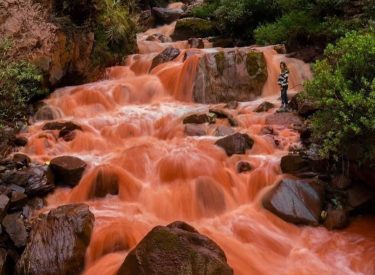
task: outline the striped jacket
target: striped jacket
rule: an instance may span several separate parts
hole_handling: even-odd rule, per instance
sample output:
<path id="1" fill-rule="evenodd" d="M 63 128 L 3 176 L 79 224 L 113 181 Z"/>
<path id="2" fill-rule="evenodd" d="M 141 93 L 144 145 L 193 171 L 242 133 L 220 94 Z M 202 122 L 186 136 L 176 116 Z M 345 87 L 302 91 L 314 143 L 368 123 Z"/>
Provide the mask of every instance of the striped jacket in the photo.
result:
<path id="1" fill-rule="evenodd" d="M 278 84 L 282 87 L 286 87 L 288 86 L 288 82 L 289 72 L 288 70 L 284 71 L 283 71 L 280 75 L 278 79 Z"/>

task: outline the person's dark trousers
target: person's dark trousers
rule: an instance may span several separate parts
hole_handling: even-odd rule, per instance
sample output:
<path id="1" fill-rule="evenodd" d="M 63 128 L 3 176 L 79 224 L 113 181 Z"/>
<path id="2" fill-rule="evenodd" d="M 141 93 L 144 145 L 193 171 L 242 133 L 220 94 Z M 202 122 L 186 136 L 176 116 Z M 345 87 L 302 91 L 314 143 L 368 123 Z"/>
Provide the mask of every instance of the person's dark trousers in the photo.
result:
<path id="1" fill-rule="evenodd" d="M 285 87 L 281 87 L 281 97 L 282 105 L 284 105 L 284 103 L 287 107 L 288 103 L 288 99 L 287 94 L 288 86 L 283 86 Z"/>

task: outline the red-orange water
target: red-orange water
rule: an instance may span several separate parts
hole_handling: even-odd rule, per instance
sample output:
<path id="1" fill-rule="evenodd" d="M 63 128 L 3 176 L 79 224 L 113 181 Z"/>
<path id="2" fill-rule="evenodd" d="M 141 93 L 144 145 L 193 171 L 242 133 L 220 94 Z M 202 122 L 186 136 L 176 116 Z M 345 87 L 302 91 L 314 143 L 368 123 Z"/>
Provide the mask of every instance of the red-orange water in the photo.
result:
<path id="1" fill-rule="evenodd" d="M 86 202 L 96 218 L 93 236 L 86 257 L 85 275 L 99 274 L 104 275 L 115 274 L 129 251 L 156 225 L 164 225 L 176 220 L 184 220 L 211 238 L 223 248 L 236 275 L 259 274 L 375 274 L 375 218 L 358 218 L 347 231 L 330 232 L 323 228 L 299 227 L 287 223 L 263 209 L 260 203 L 261 196 L 282 177 L 279 167 L 280 157 L 286 153 L 289 146 L 299 141 L 298 134 L 282 127 L 275 127 L 280 143 L 277 147 L 271 137 L 260 135 L 260 130 L 265 124 L 265 117 L 270 113 L 254 113 L 253 109 L 265 99 L 243 103 L 231 113 L 241 122 L 236 131 L 247 133 L 256 140 L 254 147 L 245 155 L 236 155 L 228 158 L 224 152 L 213 144 L 217 138 L 212 136 L 198 137 L 185 137 L 181 119 L 184 115 L 199 111 L 208 111 L 209 106 L 191 103 L 191 95 L 196 68 L 199 61 L 199 55 L 182 62 L 183 52 L 175 61 L 160 65 L 148 73 L 152 58 L 167 46 L 161 43 L 145 41 L 145 33 L 138 36 L 141 55 L 130 56 L 125 66 L 109 68 L 105 80 L 76 87 L 60 88 L 45 102 L 61 112 L 59 119 L 71 120 L 83 126 L 72 142 L 66 142 L 57 138 L 57 133 L 41 131 L 42 121 L 32 125 L 27 134 L 30 141 L 25 151 L 36 160 L 45 162 L 58 155 L 75 155 L 86 161 L 90 165 L 79 185 L 72 189 L 59 189 L 48 197 L 48 208 L 74 202 Z M 270 48 L 260 48 L 266 55 L 269 77 L 263 93 L 268 100 L 278 104 L 278 88 L 276 82 L 279 60 L 286 60 L 291 70 L 291 88 L 310 76 L 307 66 L 301 62 L 278 55 Z M 236 174 L 236 164 L 241 160 L 249 161 L 255 169 L 247 174 Z M 157 29 L 151 30 L 147 34 L 161 32 L 170 36 L 174 24 Z M 176 42 L 171 44 L 185 51 L 188 47 L 187 42 Z"/>

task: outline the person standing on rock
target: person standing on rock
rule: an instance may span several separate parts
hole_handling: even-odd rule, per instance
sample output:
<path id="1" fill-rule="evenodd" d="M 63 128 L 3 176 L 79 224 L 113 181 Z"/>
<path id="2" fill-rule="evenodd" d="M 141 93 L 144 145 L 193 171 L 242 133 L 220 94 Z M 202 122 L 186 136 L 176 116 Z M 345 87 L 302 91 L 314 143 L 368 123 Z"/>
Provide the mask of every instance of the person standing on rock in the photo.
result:
<path id="1" fill-rule="evenodd" d="M 281 99 L 282 103 L 281 107 L 285 110 L 286 110 L 288 103 L 288 95 L 287 97 L 288 83 L 289 71 L 287 66 L 285 62 L 280 62 L 280 66 L 281 72 L 278 79 L 278 83 L 281 89 Z"/>

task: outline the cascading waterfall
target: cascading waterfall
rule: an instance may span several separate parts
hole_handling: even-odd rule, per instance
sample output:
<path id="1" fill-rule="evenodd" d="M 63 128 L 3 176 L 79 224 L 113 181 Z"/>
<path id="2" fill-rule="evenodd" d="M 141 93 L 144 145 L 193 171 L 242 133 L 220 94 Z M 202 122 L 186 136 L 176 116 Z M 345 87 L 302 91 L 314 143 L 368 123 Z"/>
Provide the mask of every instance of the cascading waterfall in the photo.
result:
<path id="1" fill-rule="evenodd" d="M 275 127 L 280 143 L 277 147 L 271 138 L 260 133 L 265 124 L 265 117 L 270 113 L 254 113 L 254 109 L 265 100 L 278 104 L 278 89 L 276 81 L 280 60 L 287 59 L 291 72 L 291 88 L 310 76 L 308 66 L 302 62 L 276 53 L 272 47 L 257 49 L 264 53 L 267 62 L 268 80 L 263 91 L 263 97 L 254 101 L 240 103 L 238 110 L 228 110 L 241 124 L 235 131 L 249 134 L 255 141 L 253 148 L 244 155 L 227 156 L 214 142 L 217 136 L 186 137 L 181 119 L 187 114 L 208 111 L 209 105 L 192 103 L 192 92 L 196 71 L 200 58 L 199 53 L 183 61 L 185 53 L 190 50 L 187 41 L 164 43 L 145 40 L 148 35 L 159 33 L 169 36 L 173 32 L 174 23 L 138 35 L 139 54 L 128 57 L 126 65 L 109 68 L 104 80 L 75 87 L 68 87 L 57 90 L 45 102 L 60 114 L 56 119 L 70 120 L 82 126 L 82 131 L 77 131 L 75 138 L 68 143 L 57 139 L 54 132 L 42 132 L 43 122 L 36 122 L 28 131 L 29 143 L 23 151 L 42 163 L 60 155 L 78 156 L 90 165 L 79 184 L 72 189 L 60 188 L 47 198 L 49 208 L 73 202 L 86 202 L 96 218 L 92 239 L 87 252 L 85 274 L 115 274 L 129 251 L 156 225 L 164 225 L 177 220 L 185 220 L 220 245 L 226 253 L 229 264 L 237 275 L 262 274 L 374 274 L 375 237 L 369 229 L 375 227 L 375 219 L 358 219 L 346 231 L 330 232 L 323 228 L 301 227 L 286 223 L 262 208 L 260 201 L 261 196 L 282 177 L 279 165 L 280 157 L 286 154 L 290 145 L 299 141 L 298 133 L 281 126 Z M 162 64 L 150 70 L 152 59 L 169 45 L 181 50 L 180 55 L 173 61 Z M 249 161 L 254 169 L 250 172 L 239 175 L 236 171 L 236 165 L 241 160 Z M 200 53 L 216 50 L 208 48 L 193 50 Z M 230 126 L 227 121 L 219 120 L 219 124 Z"/>

